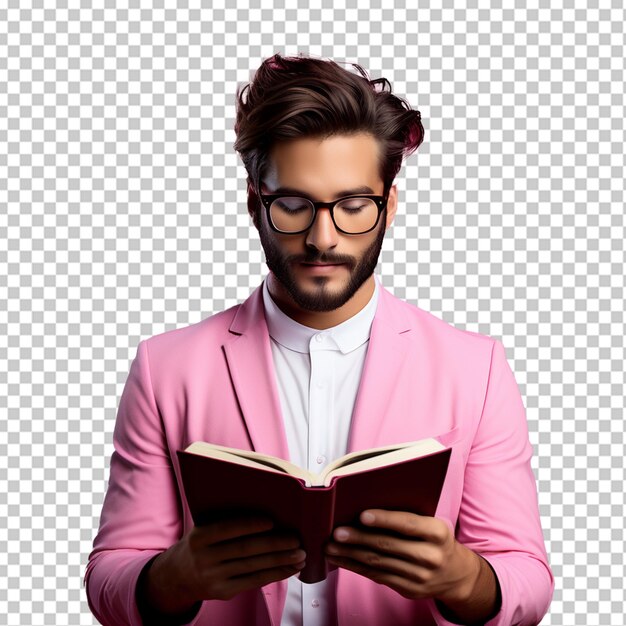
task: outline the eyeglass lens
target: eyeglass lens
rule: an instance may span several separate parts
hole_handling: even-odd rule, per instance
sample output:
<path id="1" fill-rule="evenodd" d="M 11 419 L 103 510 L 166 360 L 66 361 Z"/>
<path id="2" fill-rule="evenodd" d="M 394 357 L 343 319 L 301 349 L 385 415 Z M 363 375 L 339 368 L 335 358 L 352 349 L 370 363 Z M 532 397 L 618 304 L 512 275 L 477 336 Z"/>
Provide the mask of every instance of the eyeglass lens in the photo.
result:
<path id="1" fill-rule="evenodd" d="M 362 233 L 373 228 L 378 218 L 378 208 L 376 203 L 372 198 L 356 197 L 343 200 L 335 205 L 334 216 L 337 227 L 349 233 Z M 306 229 L 311 225 L 315 212 L 313 204 L 305 198 L 297 197 L 282 197 L 273 201 L 270 208 L 270 216 L 275 227 L 279 230 L 285 232 L 298 232 Z"/>

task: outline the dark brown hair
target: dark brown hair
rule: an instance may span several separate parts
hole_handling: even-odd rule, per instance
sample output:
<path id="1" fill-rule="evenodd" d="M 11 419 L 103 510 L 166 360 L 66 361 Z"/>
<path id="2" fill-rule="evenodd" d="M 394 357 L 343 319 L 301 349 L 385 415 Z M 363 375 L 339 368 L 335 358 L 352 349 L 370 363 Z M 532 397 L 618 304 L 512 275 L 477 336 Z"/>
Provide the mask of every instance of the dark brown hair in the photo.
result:
<path id="1" fill-rule="evenodd" d="M 380 174 L 387 191 L 401 167 L 402 159 L 416 150 L 423 140 L 424 132 L 419 111 L 413 110 L 405 100 L 391 93 L 391 84 L 384 78 L 370 80 L 368 74 L 360 65 L 352 64 L 359 74 L 344 69 L 332 61 L 302 56 L 286 58 L 276 54 L 263 62 L 250 83 L 237 89 L 236 140 L 234 146 L 241 157 L 248 173 L 248 182 L 257 192 L 268 160 L 268 154 L 275 143 L 302 137 L 317 136 L 322 138 L 337 134 L 369 133 L 379 141 L 381 148 Z"/>

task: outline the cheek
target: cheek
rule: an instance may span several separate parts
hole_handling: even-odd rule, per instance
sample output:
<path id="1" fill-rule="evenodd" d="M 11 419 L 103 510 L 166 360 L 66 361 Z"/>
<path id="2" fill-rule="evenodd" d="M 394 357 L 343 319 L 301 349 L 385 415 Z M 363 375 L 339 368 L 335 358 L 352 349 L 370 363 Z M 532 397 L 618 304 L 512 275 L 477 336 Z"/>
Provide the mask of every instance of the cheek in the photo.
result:
<path id="1" fill-rule="evenodd" d="M 303 254 L 305 247 L 303 238 L 299 236 L 284 237 L 272 231 L 270 232 L 265 231 L 265 238 L 267 243 L 269 243 L 275 251 L 283 257 L 287 257 L 293 255 L 299 255 Z"/>
<path id="2" fill-rule="evenodd" d="M 368 236 L 367 240 L 361 243 L 357 246 L 353 246 L 353 254 L 361 257 L 363 256 L 374 247 L 377 243 L 378 235 Z"/>
<path id="3" fill-rule="evenodd" d="M 274 240 L 277 247 L 286 255 L 291 254 L 301 253 L 305 246 L 303 238 L 300 236 L 295 235 L 287 238 L 287 237 L 278 235 Z"/>

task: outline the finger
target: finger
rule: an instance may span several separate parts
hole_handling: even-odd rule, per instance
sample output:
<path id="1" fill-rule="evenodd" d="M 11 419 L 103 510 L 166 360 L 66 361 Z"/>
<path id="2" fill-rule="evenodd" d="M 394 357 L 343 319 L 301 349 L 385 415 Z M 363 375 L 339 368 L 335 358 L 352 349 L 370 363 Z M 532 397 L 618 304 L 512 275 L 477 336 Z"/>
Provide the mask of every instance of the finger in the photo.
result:
<path id="1" fill-rule="evenodd" d="M 289 550 L 267 554 L 263 554 L 245 558 L 231 560 L 220 565 L 220 576 L 224 578 L 235 578 L 245 576 L 249 576 L 261 571 L 286 567 L 294 567 L 305 560 L 306 556 L 305 552 L 300 549 L 295 550 Z"/>
<path id="2" fill-rule="evenodd" d="M 343 557 L 329 557 L 328 561 L 336 566 L 349 570 L 366 577 L 379 584 L 383 584 L 391 588 L 407 598 L 416 599 L 429 597 L 427 590 L 423 587 L 406 578 L 384 570 L 372 568 L 358 561 Z"/>
<path id="3" fill-rule="evenodd" d="M 264 532 L 269 530 L 273 527 L 273 523 L 270 518 L 258 516 L 240 517 L 210 523 L 199 527 L 195 527 L 192 531 L 193 535 L 190 540 L 194 548 L 199 548 L 203 546 L 226 541 L 237 537 Z"/>
<path id="4" fill-rule="evenodd" d="M 264 533 L 263 534 L 240 537 L 230 540 L 230 541 L 212 545 L 210 549 L 213 556 L 214 560 L 218 562 L 244 558 L 257 555 L 279 552 L 296 549 L 300 546 L 300 539 L 295 535 L 292 534 Z"/>
<path id="5" fill-rule="evenodd" d="M 378 532 L 378 529 L 366 530 L 350 527 L 339 527 L 333 532 L 333 537 L 336 541 L 330 544 L 340 548 L 344 546 L 351 548 L 355 546 L 363 546 L 384 554 L 392 554 L 404 559 L 420 563 L 427 560 L 428 550 L 423 550 L 423 542 L 418 542 L 413 538 L 407 539 L 382 532 Z"/>
<path id="6" fill-rule="evenodd" d="M 368 527 L 384 528 L 401 534 L 433 543 L 444 543 L 450 535 L 450 530 L 447 524 L 443 521 L 433 517 L 423 516 L 402 511 L 391 511 L 380 509 L 368 509 L 361 514 L 360 521 Z"/>
<path id="7" fill-rule="evenodd" d="M 276 567 L 229 579 L 228 584 L 230 598 L 237 594 L 247 590 L 259 588 L 263 586 L 293 576 L 303 569 L 304 563 Z"/>
<path id="8" fill-rule="evenodd" d="M 419 583 L 424 583 L 432 577 L 432 569 L 394 556 L 389 554 L 382 554 L 378 552 L 361 547 L 349 546 L 344 546 L 336 544 L 330 544 L 327 549 L 327 553 L 331 559 L 346 559 L 352 562 L 358 563 L 369 569 L 383 571 L 395 574 L 405 578 L 414 580 Z"/>
<path id="9" fill-rule="evenodd" d="M 405 538 L 380 532 L 375 529 L 371 530 L 365 530 L 349 527 L 338 527 L 334 532 L 333 537 L 339 541 L 328 543 L 328 548 L 334 547 L 337 554 L 344 554 L 345 550 L 340 549 L 344 547 L 350 549 L 356 546 L 364 546 L 378 553 L 386 555 L 392 555 L 428 569 L 437 569 L 443 565 L 443 553 L 440 545 L 431 543 L 413 538 Z"/>

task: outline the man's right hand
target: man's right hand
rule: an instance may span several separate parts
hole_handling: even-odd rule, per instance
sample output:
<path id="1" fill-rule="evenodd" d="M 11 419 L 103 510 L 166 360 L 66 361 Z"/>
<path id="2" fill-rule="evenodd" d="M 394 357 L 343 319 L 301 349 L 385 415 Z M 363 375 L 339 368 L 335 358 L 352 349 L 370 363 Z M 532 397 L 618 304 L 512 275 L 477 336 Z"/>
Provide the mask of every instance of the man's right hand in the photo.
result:
<path id="1" fill-rule="evenodd" d="M 171 617 L 189 612 L 197 602 L 207 599 L 229 600 L 239 593 L 271 583 L 294 575 L 304 567 L 305 552 L 299 548 L 299 540 L 295 535 L 273 530 L 272 520 L 256 516 L 237 518 L 196 527 L 152 562 L 138 591 L 142 599 L 143 611 Z"/>

